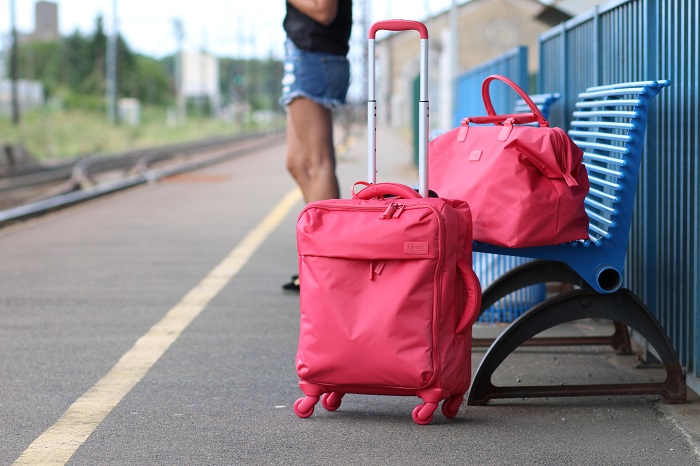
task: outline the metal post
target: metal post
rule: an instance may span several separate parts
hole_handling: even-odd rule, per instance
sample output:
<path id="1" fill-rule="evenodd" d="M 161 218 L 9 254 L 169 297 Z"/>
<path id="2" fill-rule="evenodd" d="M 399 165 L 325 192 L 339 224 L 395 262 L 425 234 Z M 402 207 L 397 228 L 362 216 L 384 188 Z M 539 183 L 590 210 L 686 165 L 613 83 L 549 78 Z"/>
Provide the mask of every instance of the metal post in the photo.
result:
<path id="1" fill-rule="evenodd" d="M 377 108 L 375 82 L 375 39 L 368 39 L 368 46 L 368 108 L 367 106 L 368 120 L 367 136 L 368 142 L 368 172 L 367 181 L 372 184 L 376 183 L 376 128 Z"/>
<path id="2" fill-rule="evenodd" d="M 459 71 L 459 13 L 457 0 L 452 0 L 449 18 L 450 29 L 449 66 L 449 80 L 447 104 L 448 108 L 446 112 L 450 119 L 449 122 L 440 122 L 444 128 L 450 127 L 454 124 L 455 116 L 455 107 L 454 102 L 456 98 L 455 92 L 457 83 L 457 78 Z"/>
<path id="3" fill-rule="evenodd" d="M 183 123 L 185 120 L 185 104 L 182 86 L 183 86 L 183 77 L 182 64 L 183 46 L 184 30 L 182 22 L 180 19 L 174 19 L 174 26 L 177 42 L 177 49 L 175 57 L 175 89 L 176 95 L 177 117 L 178 123 Z"/>
<path id="4" fill-rule="evenodd" d="M 421 69 L 420 78 L 419 105 L 419 171 L 419 192 L 422 197 L 428 197 L 428 159 L 429 117 L 429 106 L 428 89 L 429 75 L 428 71 L 429 65 L 428 59 L 429 47 L 428 39 L 420 39 L 421 48 L 420 65 Z"/>
<path id="5" fill-rule="evenodd" d="M 20 121 L 20 114 L 18 92 L 18 36 L 16 26 L 16 18 L 15 1 L 11 0 L 10 4 L 11 12 L 10 11 L 11 18 L 12 44 L 10 64 L 11 88 L 11 99 L 12 121 L 15 126 L 19 125 Z"/>
<path id="6" fill-rule="evenodd" d="M 112 123 L 117 123 L 117 57 L 117 37 L 118 33 L 117 28 L 117 0 L 112 0 L 112 29 L 107 41 L 106 62 L 106 103 L 107 119 Z"/>

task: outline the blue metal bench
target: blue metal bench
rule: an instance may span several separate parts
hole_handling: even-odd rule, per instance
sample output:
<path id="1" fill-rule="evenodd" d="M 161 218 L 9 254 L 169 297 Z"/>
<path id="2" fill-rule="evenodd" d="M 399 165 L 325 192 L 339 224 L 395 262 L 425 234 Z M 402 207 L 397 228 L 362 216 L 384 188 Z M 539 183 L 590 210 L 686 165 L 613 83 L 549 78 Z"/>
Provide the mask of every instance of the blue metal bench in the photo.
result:
<path id="1" fill-rule="evenodd" d="M 561 96 L 559 93 L 544 93 L 540 94 L 535 94 L 529 96 L 533 102 L 541 111 L 545 119 L 549 119 L 549 112 L 553 104 L 557 102 Z M 531 111 L 527 104 L 521 99 L 517 99 L 514 104 L 513 113 L 530 113 Z M 538 125 L 535 121 L 534 125 Z"/>
<path id="2" fill-rule="evenodd" d="M 562 282 L 577 285 L 575 289 L 552 297 L 529 310 L 512 323 L 493 343 L 485 355 L 474 377 L 468 397 L 468 405 L 484 405 L 491 399 L 508 398 L 647 394 L 661 395 L 669 403 L 683 403 L 687 397 L 684 376 L 675 351 L 661 326 L 648 309 L 630 290 L 622 287 L 624 266 L 649 108 L 652 100 L 670 81 L 644 81 L 589 88 L 579 96 L 569 134 L 584 152 L 584 161 L 592 184 L 585 203 L 589 219 L 589 240 L 544 247 L 515 249 L 474 242 L 474 251 L 537 259 L 523 264 L 500 277 L 483 292 L 482 310 L 518 289 L 539 283 Z M 540 333 L 561 324 L 587 318 L 613 320 L 617 329 L 624 328 L 624 335 L 615 335 L 624 339 L 628 327 L 638 332 L 655 350 L 666 371 L 666 378 L 663 382 L 548 386 L 494 386 L 491 380 L 492 375 L 508 355 Z"/>
<path id="3" fill-rule="evenodd" d="M 501 299 L 487 308 L 483 308 L 479 318 L 479 322 L 511 322 L 522 314 L 532 306 L 544 300 L 546 293 L 545 283 L 522 288 Z M 486 288 L 499 277 L 516 267 L 532 260 L 528 258 L 473 252 L 473 266 L 482 286 Z M 542 113 L 545 119 L 549 118 L 550 107 L 560 99 L 560 93 L 543 93 L 529 96 Z M 515 101 L 512 113 L 530 113 L 531 109 L 521 98 Z M 482 339 L 474 339 L 474 346 L 490 346 L 492 340 Z M 537 122 L 529 124 L 537 126 Z"/>

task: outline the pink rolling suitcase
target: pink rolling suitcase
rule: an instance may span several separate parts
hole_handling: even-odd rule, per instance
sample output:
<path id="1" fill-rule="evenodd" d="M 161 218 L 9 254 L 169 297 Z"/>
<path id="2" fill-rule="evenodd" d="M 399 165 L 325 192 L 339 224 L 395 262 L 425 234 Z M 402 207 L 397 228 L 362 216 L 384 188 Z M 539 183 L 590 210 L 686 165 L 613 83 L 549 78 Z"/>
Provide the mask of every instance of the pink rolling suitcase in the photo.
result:
<path id="1" fill-rule="evenodd" d="M 471 266 L 472 250 L 471 214 L 467 202 L 428 197 L 426 169 L 428 123 L 427 72 L 428 33 L 424 25 L 415 21 L 392 20 L 374 23 L 369 34 L 370 77 L 368 119 L 370 183 L 358 182 L 353 188 L 353 198 L 311 202 L 302 210 L 297 223 L 300 281 L 300 331 L 296 367 L 304 396 L 294 404 L 294 412 L 301 418 L 310 417 L 319 398 L 326 410 L 337 410 L 345 393 L 419 396 L 424 402 L 415 407 L 411 416 L 417 424 L 428 424 L 441 401 L 443 415 L 455 417 L 471 381 L 471 328 L 480 308 L 481 288 Z M 393 183 L 376 183 L 376 104 L 374 96 L 374 38 L 377 30 L 418 30 L 421 36 L 421 116 L 419 159 L 419 193 L 407 186 Z"/>

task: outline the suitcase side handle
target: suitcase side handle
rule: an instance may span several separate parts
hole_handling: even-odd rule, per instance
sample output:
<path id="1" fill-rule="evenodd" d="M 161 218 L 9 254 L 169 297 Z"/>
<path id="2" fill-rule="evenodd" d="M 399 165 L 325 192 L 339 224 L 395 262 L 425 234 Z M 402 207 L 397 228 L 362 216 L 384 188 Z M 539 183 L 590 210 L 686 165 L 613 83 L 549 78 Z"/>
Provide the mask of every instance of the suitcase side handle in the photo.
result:
<path id="1" fill-rule="evenodd" d="M 467 327 L 473 325 L 477 318 L 481 307 L 481 300 L 482 296 L 480 283 L 475 273 L 465 260 L 457 260 L 457 267 L 463 278 L 467 289 L 467 300 L 464 311 L 456 327 L 455 333 L 459 334 L 465 331 Z"/>

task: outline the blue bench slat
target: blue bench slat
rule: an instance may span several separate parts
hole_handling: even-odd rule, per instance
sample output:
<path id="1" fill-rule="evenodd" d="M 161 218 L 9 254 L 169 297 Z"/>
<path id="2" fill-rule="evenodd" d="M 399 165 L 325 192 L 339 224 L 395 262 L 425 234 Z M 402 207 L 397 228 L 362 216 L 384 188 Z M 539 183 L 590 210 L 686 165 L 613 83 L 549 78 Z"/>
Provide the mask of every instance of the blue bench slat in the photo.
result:
<path id="1" fill-rule="evenodd" d="M 589 175 L 589 181 L 591 185 L 604 186 L 616 191 L 621 191 L 622 187 L 620 183 L 612 182 L 595 177 Z"/>
<path id="2" fill-rule="evenodd" d="M 590 99 L 604 97 L 625 95 L 634 94 L 641 94 L 643 91 L 643 87 L 627 87 L 625 88 L 620 88 L 604 90 L 593 91 L 589 91 L 585 92 L 579 94 L 579 99 Z"/>
<path id="3" fill-rule="evenodd" d="M 603 211 L 607 212 L 612 215 L 616 215 L 618 211 L 617 209 L 594 200 L 589 197 L 585 199 L 584 203 L 589 206 L 597 208 L 599 211 Z"/>
<path id="4" fill-rule="evenodd" d="M 622 146 L 618 146 L 607 144 L 577 140 L 573 141 L 582 149 L 590 148 L 605 151 L 609 151 L 621 154 L 629 154 L 629 148 Z M 619 160 L 618 158 L 614 160 Z"/>
<path id="5" fill-rule="evenodd" d="M 611 99 L 609 100 L 598 100 L 579 102 L 575 103 L 575 107 L 580 109 L 600 107 L 612 107 L 627 106 L 634 107 L 640 105 L 641 101 L 638 99 Z"/>
<path id="6" fill-rule="evenodd" d="M 628 89 L 633 88 L 638 90 L 634 91 L 637 93 L 642 91 L 644 86 L 651 86 L 655 87 L 658 86 L 665 87 L 671 84 L 671 80 L 650 80 L 646 81 L 636 81 L 632 82 L 616 83 L 607 85 L 595 86 L 587 88 L 585 92 L 591 92 L 608 90 L 621 89 Z M 581 93 L 580 96 L 586 93 Z"/>
<path id="7" fill-rule="evenodd" d="M 607 118 L 605 117 L 614 118 L 633 118 L 637 112 L 631 111 L 574 111 L 572 115 L 576 118 Z"/>
<path id="8" fill-rule="evenodd" d="M 614 203 L 618 203 L 620 199 L 619 196 L 605 192 L 599 190 L 594 188 L 590 188 L 589 191 L 590 194 L 605 198 L 609 200 Z"/>
<path id="9" fill-rule="evenodd" d="M 590 224 L 589 225 L 589 229 L 598 234 L 601 235 L 601 238 L 610 239 L 612 238 L 612 233 L 608 230 L 604 230 L 594 225 Z M 597 238 L 593 235 L 591 235 L 591 239 L 593 239 L 596 245 L 600 245 L 601 243 L 597 241 L 595 241 Z"/>
<path id="10" fill-rule="evenodd" d="M 584 155 L 584 164 L 588 161 L 595 161 L 608 164 L 614 164 L 620 167 L 624 167 L 627 165 L 627 161 L 623 158 L 618 158 L 606 156 L 599 154 L 585 152 Z"/>
<path id="11" fill-rule="evenodd" d="M 622 178 L 623 174 L 620 170 L 614 170 L 599 166 L 591 164 L 584 164 L 589 173 L 589 175 L 591 171 L 598 173 L 617 178 Z"/>
<path id="12" fill-rule="evenodd" d="M 590 131 L 570 130 L 568 134 L 572 137 L 592 138 L 617 141 L 625 143 L 630 141 L 631 139 L 628 135 L 624 134 L 612 133 L 607 133 L 596 131 Z"/>
<path id="13" fill-rule="evenodd" d="M 591 219 L 596 221 L 600 224 L 604 224 L 605 226 L 609 228 L 613 228 L 616 224 L 616 222 L 615 222 L 609 218 L 602 216 L 591 210 L 586 209 L 586 211 Z M 593 224 L 593 222 L 590 223 Z"/>
<path id="14" fill-rule="evenodd" d="M 630 123 L 607 121 L 582 121 L 572 121 L 571 123 L 572 127 L 604 128 L 611 129 L 627 131 L 634 129 L 634 124 Z"/>

